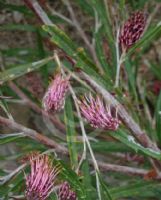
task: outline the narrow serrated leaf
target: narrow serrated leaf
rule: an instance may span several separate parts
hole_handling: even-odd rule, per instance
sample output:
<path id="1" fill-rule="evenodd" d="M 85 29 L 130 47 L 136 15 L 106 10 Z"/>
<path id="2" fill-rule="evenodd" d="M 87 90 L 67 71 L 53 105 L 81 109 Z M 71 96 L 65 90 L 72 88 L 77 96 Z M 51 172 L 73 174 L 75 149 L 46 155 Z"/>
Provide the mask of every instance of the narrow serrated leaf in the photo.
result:
<path id="1" fill-rule="evenodd" d="M 45 59 L 30 63 L 22 65 L 16 66 L 18 67 L 11 68 L 0 73 L 0 84 L 2 84 L 7 81 L 13 80 L 23 75 L 33 71 L 37 69 L 38 69 L 46 64 L 51 60 L 54 58 L 50 57 L 49 58 L 45 58 Z"/>

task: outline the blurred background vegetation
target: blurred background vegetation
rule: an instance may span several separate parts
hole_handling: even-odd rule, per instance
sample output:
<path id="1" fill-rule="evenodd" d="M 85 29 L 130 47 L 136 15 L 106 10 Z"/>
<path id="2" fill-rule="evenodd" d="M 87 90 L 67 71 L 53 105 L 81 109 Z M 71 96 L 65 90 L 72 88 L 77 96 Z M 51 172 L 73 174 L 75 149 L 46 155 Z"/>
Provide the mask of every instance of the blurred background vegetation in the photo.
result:
<path id="1" fill-rule="evenodd" d="M 81 133 L 75 106 L 69 94 L 67 98 L 64 110 L 48 119 L 42 115 L 41 106 L 41 101 L 51 79 L 57 70 L 57 64 L 50 58 L 56 50 L 63 65 L 71 72 L 75 72 L 70 57 L 76 61 L 76 67 L 79 67 L 99 83 L 123 104 L 128 112 L 154 143 L 161 147 L 161 120 L 160 116 L 161 102 L 161 20 L 161 0 L 155 0 L 52 0 L 38 0 L 39 4 L 50 19 L 59 29 L 49 30 L 48 27 L 42 28 L 43 22 L 31 7 L 27 0 L 0 0 L 0 115 L 7 118 L 11 119 L 48 137 L 68 148 L 70 157 L 57 152 L 55 162 L 60 162 L 64 170 L 60 175 L 60 179 L 69 181 L 78 194 L 78 199 L 98 199 L 95 174 L 90 159 L 90 154 L 87 153 L 87 158 L 81 166 L 79 173 L 75 173 L 78 163 L 78 156 L 83 150 L 83 144 L 78 139 Z M 100 180 L 102 199 L 124 199 L 133 200 L 137 199 L 156 200 L 161 199 L 161 186 L 158 173 L 158 169 L 161 170 L 159 161 L 157 161 L 157 170 L 150 160 L 152 158 L 161 161 L 161 153 L 149 149 L 136 142 L 134 138 L 128 139 L 131 133 L 123 123 L 116 133 L 98 130 L 94 130 L 85 123 L 86 130 L 89 135 L 92 148 L 98 161 L 107 164 L 104 168 L 100 166 Z M 24 173 L 21 169 L 15 172 L 21 164 L 21 158 L 31 151 L 39 150 L 41 152 L 52 150 L 49 147 L 18 132 L 12 130 L 6 126 L 0 126 L 0 199 L 23 199 L 25 187 Z M 141 40 L 128 51 L 126 59 L 121 68 L 119 89 L 114 87 L 117 65 L 115 40 L 117 31 L 133 12 L 139 10 L 144 11 L 147 15 L 147 25 L 145 33 Z M 84 86 L 72 78 L 73 89 L 80 95 L 88 90 L 87 85 Z M 71 142 L 71 136 L 77 140 L 76 145 Z M 54 194 L 49 198 L 56 199 Z"/>

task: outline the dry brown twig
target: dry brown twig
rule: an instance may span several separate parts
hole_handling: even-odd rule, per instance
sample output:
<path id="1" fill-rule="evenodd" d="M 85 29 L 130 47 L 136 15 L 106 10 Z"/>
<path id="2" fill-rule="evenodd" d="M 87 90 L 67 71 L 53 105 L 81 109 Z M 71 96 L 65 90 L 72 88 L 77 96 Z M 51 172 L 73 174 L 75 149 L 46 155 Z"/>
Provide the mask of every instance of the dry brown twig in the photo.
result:
<path id="1" fill-rule="evenodd" d="M 0 125 L 5 125 L 5 126 L 14 130 L 20 131 L 24 133 L 25 135 L 26 136 L 31 138 L 47 146 L 47 147 L 54 148 L 56 152 L 65 153 L 63 154 L 68 154 L 68 149 L 63 146 L 57 143 L 53 140 L 52 140 L 49 138 L 41 134 L 36 132 L 36 131 L 19 124 L 12 120 L 5 118 L 1 116 L 0 117 Z"/>
<path id="2" fill-rule="evenodd" d="M 101 65 L 100 67 L 100 63 L 97 57 L 95 49 L 93 44 L 89 42 L 89 40 L 86 35 L 84 31 L 78 21 L 71 5 L 69 1 L 70 0 L 63 0 L 64 4 L 66 5 L 68 10 L 73 23 L 73 26 L 77 29 L 78 33 L 83 40 L 92 56 L 95 62 L 97 67 L 98 67 L 101 74 L 103 74 L 103 71 Z"/>

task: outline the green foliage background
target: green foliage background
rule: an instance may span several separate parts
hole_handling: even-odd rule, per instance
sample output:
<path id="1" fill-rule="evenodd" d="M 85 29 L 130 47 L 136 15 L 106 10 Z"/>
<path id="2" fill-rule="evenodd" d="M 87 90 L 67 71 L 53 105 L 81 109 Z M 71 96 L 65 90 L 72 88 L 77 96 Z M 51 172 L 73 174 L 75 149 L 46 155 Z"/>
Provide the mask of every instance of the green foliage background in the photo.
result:
<path id="1" fill-rule="evenodd" d="M 82 164 L 79 173 L 76 173 L 78 162 L 78 155 L 83 151 L 83 144 L 78 140 L 77 136 L 81 136 L 81 132 L 79 122 L 74 103 L 70 95 L 67 97 L 64 110 L 56 116 L 65 127 L 65 133 L 62 138 L 56 130 L 56 134 L 51 133 L 51 129 L 46 127 L 42 117 L 29 107 L 20 104 L 18 96 L 10 86 L 10 81 L 14 82 L 25 94 L 34 103 L 41 108 L 41 100 L 33 95 L 25 86 L 21 85 L 27 74 L 33 72 L 41 75 L 44 87 L 47 88 L 50 78 L 57 70 L 57 65 L 53 59 L 53 49 L 57 47 L 63 50 L 63 54 L 67 55 L 76 61 L 75 66 L 80 68 L 110 92 L 115 94 L 116 98 L 124 105 L 128 112 L 155 143 L 160 147 L 161 143 L 161 121 L 160 117 L 161 99 L 161 94 L 155 94 L 153 91 L 153 86 L 156 80 L 161 80 L 161 60 L 149 52 L 159 48 L 161 31 L 161 26 L 159 9 L 154 15 L 155 9 L 160 6 L 161 1 L 129 0 L 108 1 L 104 0 L 69 0 L 82 27 L 90 43 L 95 42 L 95 51 L 99 67 L 93 58 L 87 44 L 85 44 L 79 31 L 66 20 L 70 17 L 66 10 L 66 3 L 58 2 L 46 1 L 46 5 L 49 5 L 55 9 L 56 13 L 52 13 L 44 4 L 42 6 L 48 16 L 53 23 L 53 26 L 42 25 L 38 20 L 36 15 L 22 2 L 18 4 L 6 1 L 0 1 L 1 13 L 20 13 L 24 18 L 18 23 L 3 22 L 0 27 L 0 32 L 6 34 L 8 33 L 25 34 L 34 39 L 32 40 L 33 44 L 22 46 L 15 40 L 15 47 L 10 47 L 10 40 L 6 48 L 0 50 L 2 60 L 0 76 L 0 88 L 1 96 L 10 96 L 13 98 L 7 100 L 5 99 L 0 100 L 1 115 L 15 119 L 18 123 L 20 118 L 15 116 L 15 110 L 20 106 L 20 114 L 27 109 L 27 126 L 43 134 L 57 142 L 66 146 L 69 152 L 69 157 L 62 155 L 50 153 L 53 158 L 55 164 L 61 165 L 62 169 L 59 176 L 59 182 L 66 180 L 70 183 L 72 188 L 77 192 L 78 199 L 87 200 L 99 199 L 96 184 L 96 177 L 91 164 L 91 158 L 89 152 L 87 152 L 87 158 Z M 149 172 L 153 169 L 149 159 L 153 158 L 160 162 L 161 158 L 161 153 L 142 146 L 131 134 L 127 127 L 122 124 L 117 132 L 109 132 L 97 130 L 93 130 L 88 124 L 84 124 L 88 135 L 93 134 L 90 143 L 98 161 L 106 163 L 132 167 L 135 171 L 136 168 L 146 170 Z M 16 195 L 19 200 L 24 194 L 25 186 L 24 173 L 22 169 L 17 173 L 13 172 L 20 164 L 19 160 L 29 152 L 37 150 L 41 152 L 49 151 L 48 147 L 28 138 L 22 133 L 16 132 L 3 128 L 0 134 L 0 146 L 5 150 L 0 151 L 0 199 L 9 199 Z M 102 172 L 98 174 L 101 192 L 101 199 L 109 200 L 116 199 L 120 200 L 127 199 L 131 200 L 140 199 L 150 200 L 155 199 L 161 199 L 161 183 L 153 177 L 150 178 L 118 172 L 114 170 L 99 170 Z M 116 60 L 116 22 L 121 26 L 131 13 L 136 10 L 147 10 L 148 16 L 152 18 L 142 38 L 127 53 L 120 79 L 120 87 L 115 90 L 114 85 L 117 65 Z M 66 57 L 62 56 L 61 61 L 68 71 L 72 73 L 76 70 Z M 88 88 L 86 83 L 82 84 L 78 81 L 72 80 L 73 88 L 80 88 L 87 92 Z M 56 199 L 54 192 L 49 199 Z M 48 44 L 49 40 L 54 45 L 50 48 Z M 16 104 L 16 108 L 12 109 L 13 104 Z M 9 169 L 7 163 L 12 163 Z M 28 166 L 24 171 L 28 173 Z M 95 27 L 96 20 L 99 25 Z M 26 41 L 26 37 L 21 39 Z M 12 59 L 12 63 L 7 61 Z M 137 159 L 132 159 L 135 155 Z M 100 73 L 100 67 L 103 74 Z M 56 15 L 60 12 L 60 16 Z"/>

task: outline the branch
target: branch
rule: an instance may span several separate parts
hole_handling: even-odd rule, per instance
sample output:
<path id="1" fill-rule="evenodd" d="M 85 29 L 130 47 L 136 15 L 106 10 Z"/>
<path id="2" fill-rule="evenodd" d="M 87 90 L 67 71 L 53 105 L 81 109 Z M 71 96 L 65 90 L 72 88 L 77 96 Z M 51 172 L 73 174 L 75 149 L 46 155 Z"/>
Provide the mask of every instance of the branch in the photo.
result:
<path id="1" fill-rule="evenodd" d="M 77 29 L 78 33 L 81 37 L 86 45 L 94 60 L 101 74 L 103 74 L 103 71 L 101 65 L 100 67 L 100 63 L 97 57 L 94 46 L 90 43 L 85 33 L 76 17 L 76 16 L 70 3 L 69 0 L 63 0 L 64 4 L 66 5 L 68 10 L 73 23 L 73 26 Z"/>
<path id="2" fill-rule="evenodd" d="M 47 25 L 51 25 L 53 24 L 51 20 L 49 19 L 47 15 L 43 10 L 39 4 L 36 0 L 23 0 L 26 5 L 32 10 L 43 23 Z"/>
<path id="3" fill-rule="evenodd" d="M 113 164 L 105 163 L 101 161 L 97 162 L 99 163 L 99 167 L 103 170 L 109 171 L 120 172 L 124 174 L 128 174 L 133 175 L 143 176 L 147 175 L 149 171 L 148 170 L 140 169 L 132 167 L 124 166 Z M 90 163 L 92 162 L 91 160 Z"/>
<path id="4" fill-rule="evenodd" d="M 62 14 L 56 11 L 55 9 L 51 8 L 51 6 L 47 3 L 46 5 L 47 9 L 52 13 L 50 14 L 57 16 L 62 19 L 70 25 L 73 26 L 73 22 L 68 18 L 66 17 Z"/>
<path id="5" fill-rule="evenodd" d="M 23 164 L 18 167 L 9 174 L 4 176 L 0 176 L 0 185 L 6 184 L 9 180 L 15 177 L 16 175 L 17 174 L 26 167 L 27 164 L 25 164 L 27 163 Z"/>
<path id="6" fill-rule="evenodd" d="M 52 140 L 49 138 L 41 134 L 36 132 L 36 131 L 19 124 L 16 122 L 10 119 L 5 118 L 1 116 L 0 117 L 0 125 L 5 125 L 5 126 L 14 130 L 16 130 L 24 133 L 24 135 L 37 141 L 43 144 L 48 147 L 53 148 L 54 148 L 56 152 L 59 152 L 64 154 L 68 154 L 68 149 L 63 146 L 57 143 L 53 140 Z"/>

